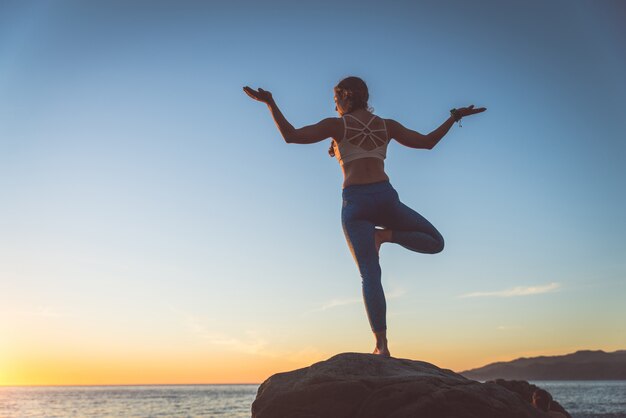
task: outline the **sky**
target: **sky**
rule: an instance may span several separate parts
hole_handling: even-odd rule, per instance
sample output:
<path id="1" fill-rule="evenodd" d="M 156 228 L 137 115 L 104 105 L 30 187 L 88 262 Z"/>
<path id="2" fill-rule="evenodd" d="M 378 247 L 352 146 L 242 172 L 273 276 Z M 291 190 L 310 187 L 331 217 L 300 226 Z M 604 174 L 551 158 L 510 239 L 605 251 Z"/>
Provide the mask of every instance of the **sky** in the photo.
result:
<path id="1" fill-rule="evenodd" d="M 330 139 L 313 145 L 285 144 L 264 105 L 247 98 L 243 85 L 270 90 L 287 119 L 298 128 L 334 116 L 333 87 L 345 76 L 356 75 L 367 81 L 374 111 L 426 135 L 447 120 L 450 108 L 474 105 L 489 109 L 456 124 L 433 150 L 413 150 L 391 142 L 385 168 L 402 201 L 430 220 L 445 238 L 446 248 L 438 255 L 417 254 L 390 243 L 380 249 L 387 303 L 389 347 L 393 356 L 425 361 L 457 371 L 525 356 L 564 354 L 582 349 L 626 349 L 626 193 L 626 140 L 623 109 L 626 92 L 626 7 L 622 1 L 405 1 L 291 2 L 109 1 L 105 2 L 2 0 L 0 4 L 0 385 L 215 383 L 260 383 L 274 373 L 296 369 L 343 352 L 371 352 L 375 346 L 361 297 L 361 280 L 343 235 L 340 221 L 342 176 L 338 163 L 326 154 Z"/>

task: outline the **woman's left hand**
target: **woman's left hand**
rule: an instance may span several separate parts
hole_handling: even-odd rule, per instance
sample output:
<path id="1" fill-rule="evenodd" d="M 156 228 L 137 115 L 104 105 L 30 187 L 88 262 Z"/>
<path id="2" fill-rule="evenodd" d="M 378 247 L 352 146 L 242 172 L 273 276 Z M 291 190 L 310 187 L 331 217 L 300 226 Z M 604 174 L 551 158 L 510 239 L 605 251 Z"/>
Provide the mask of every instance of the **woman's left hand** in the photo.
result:
<path id="1" fill-rule="evenodd" d="M 463 117 L 483 112 L 487 109 L 485 107 L 474 109 L 474 105 L 472 105 L 468 107 L 458 108 L 457 111 L 458 111 L 460 116 Z"/>
<path id="2" fill-rule="evenodd" d="M 264 89 L 260 88 L 257 91 L 247 86 L 246 86 L 242 88 L 246 94 L 253 99 L 264 103 L 269 103 L 273 100 L 271 92 L 263 90 Z"/>

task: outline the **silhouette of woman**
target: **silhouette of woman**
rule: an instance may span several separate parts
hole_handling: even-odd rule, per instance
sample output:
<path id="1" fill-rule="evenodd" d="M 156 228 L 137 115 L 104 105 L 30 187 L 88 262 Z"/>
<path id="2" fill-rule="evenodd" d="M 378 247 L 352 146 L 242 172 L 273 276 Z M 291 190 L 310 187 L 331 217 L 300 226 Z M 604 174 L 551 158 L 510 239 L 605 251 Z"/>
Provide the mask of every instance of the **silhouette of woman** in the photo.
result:
<path id="1" fill-rule="evenodd" d="M 278 129 L 287 143 L 309 144 L 332 138 L 332 144 L 328 153 L 339 161 L 344 176 L 343 189 L 342 223 L 346 239 L 362 278 L 362 291 L 368 319 L 376 340 L 375 354 L 390 357 L 386 332 L 386 303 L 381 282 L 381 270 L 379 262 L 379 248 L 384 243 L 395 243 L 415 252 L 431 254 L 442 252 L 444 245 L 443 237 L 432 224 L 419 214 L 401 202 L 384 169 L 387 145 L 393 139 L 410 148 L 432 149 L 443 137 L 455 122 L 463 117 L 482 112 L 487 108 L 474 109 L 474 105 L 449 111 L 452 115 L 437 129 L 426 135 L 411 130 L 394 120 L 381 118 L 373 114 L 368 105 L 369 93 L 364 81 L 356 77 L 347 77 L 334 88 L 334 98 L 339 118 L 326 118 L 315 124 L 296 129 L 284 117 L 269 91 L 244 87 L 245 93 L 253 99 L 267 104 Z"/>

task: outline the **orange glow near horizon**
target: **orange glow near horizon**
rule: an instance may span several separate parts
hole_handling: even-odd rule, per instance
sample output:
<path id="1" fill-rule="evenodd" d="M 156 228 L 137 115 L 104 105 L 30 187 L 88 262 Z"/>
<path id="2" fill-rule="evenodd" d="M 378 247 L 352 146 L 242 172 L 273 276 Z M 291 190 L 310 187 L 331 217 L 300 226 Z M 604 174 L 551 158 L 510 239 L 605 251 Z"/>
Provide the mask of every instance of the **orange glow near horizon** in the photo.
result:
<path id="1" fill-rule="evenodd" d="M 209 350 L 205 347 L 166 352 L 162 349 L 133 351 L 122 355 L 117 352 L 90 351 L 76 352 L 50 349 L 46 352 L 31 349 L 0 358 L 0 386 L 113 385 L 171 384 L 227 384 L 260 383 L 273 374 L 306 366 L 322 359 L 315 356 L 302 356 L 297 359 L 286 359 L 279 356 L 258 355 L 224 351 Z"/>
<path id="2" fill-rule="evenodd" d="M 32 354 L 11 359 L 0 359 L 0 386 L 53 386 L 76 385 L 112 385 L 217 384 L 259 384 L 275 373 L 306 367 L 315 362 L 331 357 L 333 353 L 320 359 L 318 355 L 304 356 L 296 361 L 292 361 L 279 357 L 273 357 L 235 353 L 212 353 L 198 351 L 185 353 L 170 359 L 163 353 L 145 353 L 132 357 L 117 358 L 113 356 L 64 354 L 54 353 L 45 356 Z M 440 367 L 459 372 L 498 361 L 508 361 L 521 357 L 533 357 L 541 355 L 559 355 L 577 351 L 576 347 L 566 351 L 521 351 L 512 356 L 492 354 L 490 359 L 476 362 L 481 355 L 471 350 L 465 352 L 465 356 L 457 350 L 445 350 L 437 352 L 425 353 L 421 360 L 431 362 Z M 397 357 L 411 358 L 399 351 Z M 471 356 L 473 363 L 466 363 Z M 604 351 L 614 351 L 612 347 Z"/>
<path id="3" fill-rule="evenodd" d="M 353 318 L 345 314 L 332 316 L 347 322 L 341 326 L 327 327 L 314 323 L 292 325 L 287 336 L 273 327 L 238 330 L 233 326 L 229 333 L 209 329 L 210 320 L 192 316 L 184 317 L 182 322 L 172 321 L 169 329 L 163 326 L 158 330 L 150 330 L 141 323 L 128 330 L 114 327 L 94 326 L 78 317 L 58 318 L 24 317 L 0 324 L 0 386 L 59 385 L 215 384 L 261 383 L 274 374 L 302 368 L 344 352 L 365 352 L 374 345 L 372 336 L 361 329 L 349 325 Z M 497 362 L 544 355 L 562 355 L 585 349 L 612 351 L 625 348 L 621 344 L 621 334 L 613 332 L 604 345 L 594 344 L 599 339 L 591 333 L 581 333 L 575 328 L 555 334 L 552 327 L 515 328 L 515 332 L 493 330 L 487 326 L 474 329 L 437 327 L 424 322 L 418 331 L 408 317 L 396 317 L 394 328 L 389 333 L 391 353 L 394 357 L 425 361 L 442 368 L 459 372 Z M 354 304 L 354 316 L 361 314 L 360 307 Z"/>
<path id="4" fill-rule="evenodd" d="M 159 358 L 117 360 L 107 359 L 38 358 L 13 362 L 10 369 L 2 377 L 1 385 L 11 386 L 28 385 L 129 385 L 152 384 L 214 384 L 255 383 L 263 381 L 272 373 L 266 364 L 258 364 L 259 361 L 244 363 L 245 370 L 232 370 L 229 362 L 207 362 L 208 358 L 185 358 L 167 362 Z"/>

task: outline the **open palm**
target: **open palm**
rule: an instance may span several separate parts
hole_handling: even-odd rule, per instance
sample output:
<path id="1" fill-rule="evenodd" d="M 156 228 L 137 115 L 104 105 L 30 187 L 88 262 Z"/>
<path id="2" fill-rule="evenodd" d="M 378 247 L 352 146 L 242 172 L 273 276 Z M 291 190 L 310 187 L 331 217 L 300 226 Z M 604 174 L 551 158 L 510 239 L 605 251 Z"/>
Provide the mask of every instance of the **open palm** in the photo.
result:
<path id="1" fill-rule="evenodd" d="M 258 90 L 255 90 L 249 87 L 250 86 L 246 86 L 242 88 L 246 94 L 253 99 L 264 103 L 268 103 L 272 100 L 272 96 L 271 92 L 261 89 L 263 88 L 258 88 Z"/>
<path id="2" fill-rule="evenodd" d="M 465 107 L 457 109 L 457 110 L 462 117 L 463 117 L 483 112 L 487 109 L 485 107 L 479 108 L 474 109 L 474 105 L 470 105 L 469 107 Z"/>

